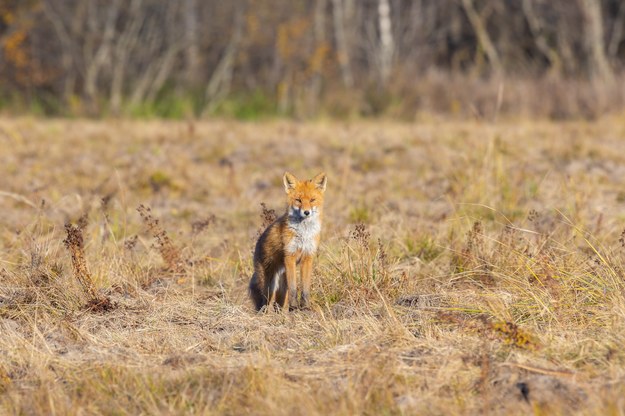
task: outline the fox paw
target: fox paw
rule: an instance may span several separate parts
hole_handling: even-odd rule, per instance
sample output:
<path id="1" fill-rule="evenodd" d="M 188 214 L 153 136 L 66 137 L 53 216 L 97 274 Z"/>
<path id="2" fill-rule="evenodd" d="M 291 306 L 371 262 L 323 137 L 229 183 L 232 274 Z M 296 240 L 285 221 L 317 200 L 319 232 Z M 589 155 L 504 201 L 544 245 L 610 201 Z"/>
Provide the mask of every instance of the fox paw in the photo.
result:
<path id="1" fill-rule="evenodd" d="M 300 303 L 300 308 L 303 309 L 307 309 L 305 310 L 311 309 L 311 304 L 309 295 L 303 294 Z"/>

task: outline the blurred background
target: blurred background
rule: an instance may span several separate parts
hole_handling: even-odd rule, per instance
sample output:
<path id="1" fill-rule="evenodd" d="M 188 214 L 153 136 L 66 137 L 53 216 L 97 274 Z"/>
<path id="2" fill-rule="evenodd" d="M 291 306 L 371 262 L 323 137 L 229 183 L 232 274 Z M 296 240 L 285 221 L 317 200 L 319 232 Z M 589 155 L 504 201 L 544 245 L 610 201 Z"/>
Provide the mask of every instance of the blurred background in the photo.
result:
<path id="1" fill-rule="evenodd" d="M 220 116 L 249 119 L 277 116 L 300 118 L 328 117 L 339 118 L 381 116 L 406 120 L 435 116 L 494 119 L 499 116 L 562 119 L 591 119 L 607 113 L 621 113 L 624 107 L 623 66 L 625 59 L 625 0 L 228 0 L 0 0 L 0 112 L 60 116 L 114 116 L 187 118 Z"/>

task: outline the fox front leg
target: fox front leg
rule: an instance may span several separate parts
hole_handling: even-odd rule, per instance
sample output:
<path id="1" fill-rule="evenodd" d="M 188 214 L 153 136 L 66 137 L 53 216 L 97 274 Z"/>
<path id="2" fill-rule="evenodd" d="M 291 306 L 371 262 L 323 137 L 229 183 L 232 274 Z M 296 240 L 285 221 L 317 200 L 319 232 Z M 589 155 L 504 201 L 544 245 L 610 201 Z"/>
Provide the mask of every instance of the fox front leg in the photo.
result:
<path id="1" fill-rule="evenodd" d="M 301 260 L 301 270 L 302 288 L 301 307 L 306 308 L 310 307 L 310 292 L 312 272 L 313 261 L 313 257 L 309 255 L 304 255 Z"/>
<path id="2" fill-rule="evenodd" d="M 289 309 L 294 309 L 298 307 L 297 290 L 296 267 L 296 259 L 295 255 L 286 255 L 285 258 L 285 265 L 286 277 L 288 289 L 287 296 L 289 307 Z"/>

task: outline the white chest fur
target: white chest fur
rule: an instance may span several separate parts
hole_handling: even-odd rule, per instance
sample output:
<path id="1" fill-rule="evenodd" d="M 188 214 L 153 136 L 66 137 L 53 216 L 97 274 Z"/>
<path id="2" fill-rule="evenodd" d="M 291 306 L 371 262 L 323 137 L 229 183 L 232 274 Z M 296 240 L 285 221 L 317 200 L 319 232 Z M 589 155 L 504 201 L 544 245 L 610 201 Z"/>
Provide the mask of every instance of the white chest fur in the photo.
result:
<path id="1" fill-rule="evenodd" d="M 291 254 L 300 251 L 304 254 L 315 254 L 317 247 L 317 236 L 320 234 L 321 224 L 318 218 L 311 218 L 300 221 L 289 221 L 289 228 L 293 231 L 295 235 L 287 245 L 286 247 L 286 251 Z"/>

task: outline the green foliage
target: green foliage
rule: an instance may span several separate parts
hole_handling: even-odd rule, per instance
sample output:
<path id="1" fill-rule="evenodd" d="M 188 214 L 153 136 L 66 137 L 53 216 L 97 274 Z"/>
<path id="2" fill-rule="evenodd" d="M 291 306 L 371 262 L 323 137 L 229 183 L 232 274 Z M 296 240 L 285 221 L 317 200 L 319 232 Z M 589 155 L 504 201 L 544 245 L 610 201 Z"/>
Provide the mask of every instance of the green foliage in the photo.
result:
<path id="1" fill-rule="evenodd" d="M 356 205 L 351 207 L 349 214 L 349 219 L 351 223 L 369 223 L 371 218 L 371 213 L 369 207 L 363 203 Z"/>
<path id="2" fill-rule="evenodd" d="M 388 89 L 382 88 L 376 85 L 372 85 L 365 89 L 364 98 L 365 105 L 361 113 L 366 116 L 382 116 L 389 108 L 392 105 L 394 98 Z"/>
<path id="3" fill-rule="evenodd" d="M 68 115 L 67 110 L 59 98 L 52 94 L 43 93 L 28 95 L 21 94 L 14 91 L 10 92 L 4 91 L 0 91 L 0 110 L 12 113 L 23 113 L 35 116 L 55 116 Z"/>
<path id="4" fill-rule="evenodd" d="M 219 116 L 223 116 L 240 120 L 245 120 L 249 121 L 262 119 L 270 117 L 274 117 L 278 115 L 275 101 L 267 94 L 260 90 L 256 90 L 249 94 L 240 93 L 232 95 L 221 102 L 209 113 L 212 115 Z"/>
<path id="5" fill-rule="evenodd" d="M 161 189 L 159 188 L 170 186 L 172 182 L 171 178 L 168 174 L 164 172 L 159 170 L 151 174 L 149 180 L 151 186 L 156 189 Z"/>
<path id="6" fill-rule="evenodd" d="M 433 238 L 429 235 L 422 235 L 416 238 L 406 237 L 405 241 L 406 249 L 408 255 L 418 257 L 426 263 L 428 263 L 437 258 L 443 251 L 441 247 L 437 245 Z"/>
<path id="7" fill-rule="evenodd" d="M 158 118 L 179 119 L 183 119 L 193 114 L 193 102 L 191 98 L 177 97 L 164 97 L 152 102 L 147 102 L 134 106 L 128 108 L 127 113 L 132 117 L 145 119 Z"/>

